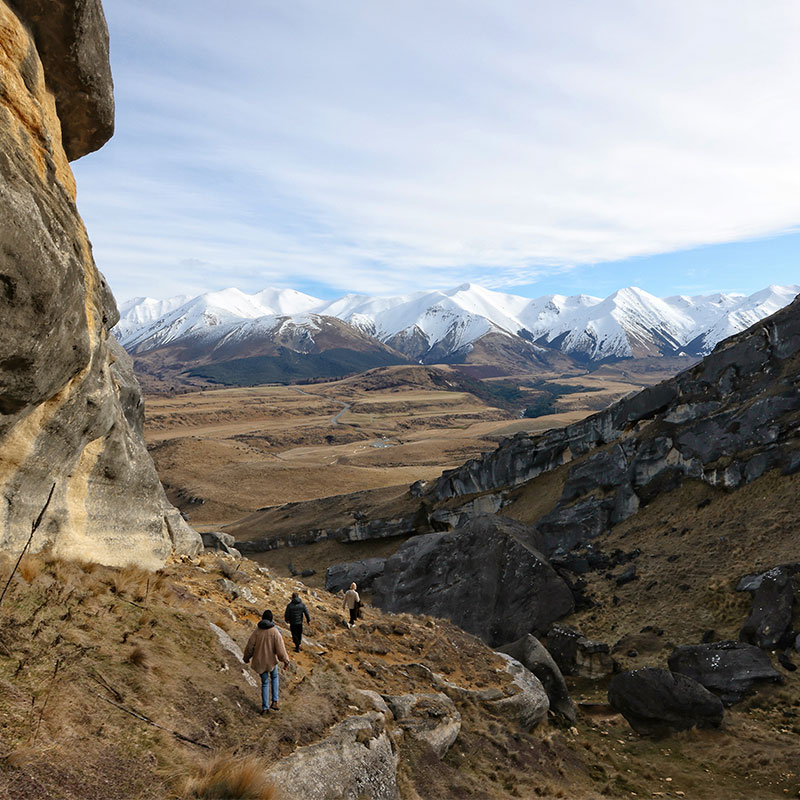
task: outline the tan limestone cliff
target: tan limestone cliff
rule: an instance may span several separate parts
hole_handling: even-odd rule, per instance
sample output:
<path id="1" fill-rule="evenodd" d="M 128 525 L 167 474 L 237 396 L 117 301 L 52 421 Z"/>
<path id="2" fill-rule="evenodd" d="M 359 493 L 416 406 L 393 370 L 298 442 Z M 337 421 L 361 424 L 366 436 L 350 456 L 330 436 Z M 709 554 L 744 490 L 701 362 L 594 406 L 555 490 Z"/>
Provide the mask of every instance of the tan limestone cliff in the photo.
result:
<path id="1" fill-rule="evenodd" d="M 119 318 L 114 299 L 92 257 L 90 242 L 75 203 L 75 183 L 68 161 L 100 147 L 113 131 L 113 96 L 108 65 L 107 28 L 98 0 L 73 0 L 56 4 L 18 0 L 11 5 L 0 0 L 0 325 L 0 550 L 21 551 L 54 483 L 54 495 L 30 548 L 37 550 L 50 545 L 58 554 L 118 565 L 134 563 L 153 568 L 162 565 L 173 549 L 194 553 L 200 548 L 199 538 L 167 502 L 142 438 L 142 401 L 128 358 L 108 332 Z"/>

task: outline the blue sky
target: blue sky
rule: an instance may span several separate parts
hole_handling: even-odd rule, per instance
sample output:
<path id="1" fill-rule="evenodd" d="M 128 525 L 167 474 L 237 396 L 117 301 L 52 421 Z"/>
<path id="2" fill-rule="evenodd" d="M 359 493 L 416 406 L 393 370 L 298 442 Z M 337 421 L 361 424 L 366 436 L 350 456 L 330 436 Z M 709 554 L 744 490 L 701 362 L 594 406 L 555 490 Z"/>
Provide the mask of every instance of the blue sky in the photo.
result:
<path id="1" fill-rule="evenodd" d="M 742 0 L 607 0 L 435 0 L 340 0 L 242 0 L 224 5 L 208 0 L 106 0 L 117 107 L 117 134 L 102 150 L 75 163 L 79 208 L 87 223 L 97 262 L 120 300 L 139 295 L 164 297 L 236 286 L 246 291 L 283 285 L 328 298 L 351 290 L 387 295 L 473 282 L 529 297 L 554 292 L 605 295 L 624 285 L 637 285 L 658 295 L 757 290 L 769 283 L 798 283 L 800 247 L 800 5 L 792 0 L 753 3 Z"/>

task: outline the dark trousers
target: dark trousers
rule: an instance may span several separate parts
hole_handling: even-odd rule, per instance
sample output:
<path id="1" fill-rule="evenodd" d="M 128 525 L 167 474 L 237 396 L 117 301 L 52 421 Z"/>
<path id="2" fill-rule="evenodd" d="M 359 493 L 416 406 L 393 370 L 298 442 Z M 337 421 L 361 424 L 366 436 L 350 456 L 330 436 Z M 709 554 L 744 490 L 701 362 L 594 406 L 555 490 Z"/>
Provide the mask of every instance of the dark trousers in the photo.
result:
<path id="1" fill-rule="evenodd" d="M 351 625 L 354 624 L 358 617 L 359 613 L 359 612 L 358 608 L 353 608 L 349 610 L 350 617 L 350 621 L 349 619 Z"/>
<path id="2" fill-rule="evenodd" d="M 302 639 L 303 629 L 303 623 L 297 624 L 290 624 L 290 629 L 295 648 L 299 650 Z"/>

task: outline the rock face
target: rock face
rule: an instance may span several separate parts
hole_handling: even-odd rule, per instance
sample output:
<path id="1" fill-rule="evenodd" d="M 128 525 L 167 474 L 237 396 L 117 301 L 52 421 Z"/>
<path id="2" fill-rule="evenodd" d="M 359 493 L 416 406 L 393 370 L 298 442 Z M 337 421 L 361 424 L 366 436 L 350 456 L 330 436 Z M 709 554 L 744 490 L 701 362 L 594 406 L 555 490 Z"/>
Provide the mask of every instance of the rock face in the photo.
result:
<path id="1" fill-rule="evenodd" d="M 611 655 L 608 644 L 591 641 L 577 631 L 562 625 L 553 625 L 547 635 L 547 649 L 563 674 L 593 679 L 603 678 L 613 673 L 616 665 Z"/>
<path id="2" fill-rule="evenodd" d="M 347 589 L 354 581 L 361 590 L 370 588 L 376 579 L 382 575 L 385 567 L 386 558 L 369 558 L 353 562 L 341 563 L 330 566 L 326 571 L 325 580 L 325 589 L 333 593 Z"/>
<path id="3" fill-rule="evenodd" d="M 0 361 L 0 550 L 19 551 L 55 483 L 54 496 L 31 546 L 34 551 L 51 544 L 56 554 L 118 564 L 133 563 L 158 568 L 173 550 L 196 553 L 201 542 L 166 499 L 142 439 L 142 401 L 129 358 L 108 333 L 119 317 L 113 297 L 92 259 L 90 243 L 75 205 L 75 184 L 68 161 L 100 146 L 112 132 L 113 104 L 107 56 L 107 32 L 99 2 L 46 3 L 42 0 L 18 0 L 13 8 L 0 0 L 0 73 L 3 77 L 0 109 L 0 317 L 3 321 Z"/>
<path id="4" fill-rule="evenodd" d="M 757 684 L 765 682 L 782 682 L 782 678 L 763 651 L 752 645 L 728 641 L 705 644 L 682 646 L 675 649 L 668 659 L 668 665 L 671 671 L 685 675 L 693 679 L 718 696 L 726 706 L 734 704 L 750 693 Z"/>
<path id="5" fill-rule="evenodd" d="M 480 516 L 451 533 L 421 535 L 408 540 L 387 560 L 383 575 L 374 582 L 373 603 L 386 611 L 424 613 L 447 618 L 492 645 L 512 641 L 529 632 L 545 630 L 552 621 L 570 612 L 575 605 L 568 587 L 539 552 L 530 545 L 530 528 L 519 523 L 495 516 Z"/>
<path id="6" fill-rule="evenodd" d="M 549 701 L 547 693 L 539 679 L 520 662 L 507 655 L 500 653 L 507 661 L 506 671 L 512 676 L 517 692 L 508 697 L 497 700 L 492 703 L 494 708 L 501 709 L 509 715 L 513 715 L 524 729 L 531 730 L 537 726 L 546 719 L 549 708 Z"/>
<path id="7" fill-rule="evenodd" d="M 456 740 L 461 729 L 461 716 L 452 700 L 442 692 L 431 694 L 408 694 L 397 696 L 384 696 L 384 700 L 394 716 L 395 721 L 408 735 L 429 745 L 441 760 Z"/>
<path id="8" fill-rule="evenodd" d="M 547 694 L 550 710 L 562 716 L 570 722 L 574 722 L 576 718 L 576 710 L 560 669 L 549 653 L 536 637 L 529 634 L 512 643 L 499 647 L 499 652 L 507 655 L 519 662 L 538 678 Z"/>
<path id="9" fill-rule="evenodd" d="M 57 114 L 61 123 L 63 147 L 70 161 L 97 150 L 114 134 L 114 95 L 109 59 L 109 37 L 105 18 L 100 0 L 68 0 L 54 4 L 48 0 L 10 0 L 10 4 L 32 31 L 38 53 L 44 68 L 46 84 L 55 97 Z"/>
<path id="10" fill-rule="evenodd" d="M 775 649 L 789 634 L 791 626 L 795 592 L 794 580 L 787 567 L 778 567 L 764 574 L 753 593 L 753 603 L 750 614 L 740 632 L 740 640 L 767 649 Z"/>
<path id="11" fill-rule="evenodd" d="M 333 727 L 327 738 L 319 742 L 299 749 L 270 768 L 269 775 L 275 784 L 281 787 L 282 795 L 291 800 L 390 800 L 398 799 L 397 774 L 398 756 L 385 728 L 384 714 L 374 711 L 361 716 L 351 717 Z"/>
<path id="12" fill-rule="evenodd" d="M 731 489 L 747 484 L 774 467 L 790 474 L 800 469 L 800 446 L 797 423 L 800 401 L 797 382 L 800 377 L 800 299 L 744 332 L 720 343 L 703 361 L 671 379 L 647 389 L 573 425 L 534 436 L 523 432 L 501 443 L 496 450 L 445 473 L 426 490 L 423 498 L 432 510 L 448 498 L 498 492 L 507 495 L 515 487 L 566 464 L 571 464 L 556 505 L 536 523 L 538 548 L 548 556 L 559 546 L 567 550 L 605 531 L 609 527 L 629 517 L 658 494 L 675 488 L 686 477 Z"/>
<path id="13" fill-rule="evenodd" d="M 721 723 L 724 712 L 722 701 L 691 678 L 662 669 L 645 668 L 619 674 L 612 679 L 608 692 L 609 702 L 613 708 L 621 713 L 636 732 L 657 737 L 694 727 L 718 727 Z"/>

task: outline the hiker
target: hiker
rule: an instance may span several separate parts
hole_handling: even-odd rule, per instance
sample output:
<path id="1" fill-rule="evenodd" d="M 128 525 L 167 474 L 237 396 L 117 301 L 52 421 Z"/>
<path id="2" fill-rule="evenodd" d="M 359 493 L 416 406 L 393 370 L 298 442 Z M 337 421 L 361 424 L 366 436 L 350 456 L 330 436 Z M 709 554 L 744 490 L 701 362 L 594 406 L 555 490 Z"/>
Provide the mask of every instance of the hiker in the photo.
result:
<path id="1" fill-rule="evenodd" d="M 303 632 L 303 616 L 310 625 L 310 617 L 307 608 L 300 598 L 298 593 L 294 592 L 290 601 L 286 608 L 284 618 L 289 625 L 294 645 L 295 652 L 300 652 L 300 648 Z"/>
<path id="2" fill-rule="evenodd" d="M 279 660 L 287 669 L 290 663 L 282 635 L 273 622 L 273 614 L 271 610 L 265 610 L 256 630 L 251 634 L 246 645 L 243 658 L 244 662 L 249 663 L 252 657 L 252 667 L 261 677 L 262 705 L 261 715 L 265 715 L 271 709 L 278 711 L 279 687 L 278 664 Z M 269 691 L 271 687 L 271 704 L 269 700 Z"/>
<path id="3" fill-rule="evenodd" d="M 349 609 L 349 621 L 347 622 L 348 628 L 352 627 L 359 615 L 361 602 L 360 597 L 357 591 L 357 586 L 354 581 L 344 596 L 343 603 L 343 608 Z"/>

